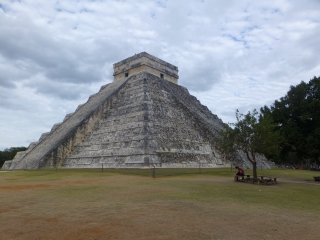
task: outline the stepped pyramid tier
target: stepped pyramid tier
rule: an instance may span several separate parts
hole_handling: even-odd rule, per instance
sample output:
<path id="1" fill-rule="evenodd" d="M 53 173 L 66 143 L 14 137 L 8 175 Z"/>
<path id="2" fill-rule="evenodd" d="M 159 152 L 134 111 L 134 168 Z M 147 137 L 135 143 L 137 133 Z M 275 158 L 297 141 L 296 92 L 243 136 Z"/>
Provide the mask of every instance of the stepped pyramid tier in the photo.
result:
<path id="1" fill-rule="evenodd" d="M 217 167 L 226 165 L 219 153 L 216 143 L 221 131 L 226 126 L 217 116 L 213 114 L 183 87 L 177 84 L 179 68 L 144 52 L 135 55 L 118 63 L 114 64 L 114 81 L 102 87 L 99 92 L 91 96 L 85 104 L 79 106 L 74 113 L 67 115 L 61 123 L 54 125 L 49 133 L 43 134 L 38 142 L 30 144 L 27 150 L 18 154 L 12 161 L 5 164 L 6 169 L 34 169 L 46 167 L 82 168 L 119 167 Z"/>

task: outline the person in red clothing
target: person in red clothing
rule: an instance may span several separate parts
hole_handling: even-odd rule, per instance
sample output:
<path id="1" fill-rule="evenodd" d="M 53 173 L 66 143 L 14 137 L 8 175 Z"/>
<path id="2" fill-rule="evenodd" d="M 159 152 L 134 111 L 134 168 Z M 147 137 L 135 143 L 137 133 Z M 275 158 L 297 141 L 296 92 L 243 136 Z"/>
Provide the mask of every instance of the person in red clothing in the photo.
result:
<path id="1" fill-rule="evenodd" d="M 237 170 L 236 176 L 244 176 L 245 174 L 244 170 L 240 167 L 237 166 L 235 167 Z"/>

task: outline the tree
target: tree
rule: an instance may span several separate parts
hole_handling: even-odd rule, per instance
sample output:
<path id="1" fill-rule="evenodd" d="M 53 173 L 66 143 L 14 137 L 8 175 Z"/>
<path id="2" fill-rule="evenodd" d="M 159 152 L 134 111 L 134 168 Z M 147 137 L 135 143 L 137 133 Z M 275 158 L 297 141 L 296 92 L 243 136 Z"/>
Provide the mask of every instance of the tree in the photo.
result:
<path id="1" fill-rule="evenodd" d="M 244 115 L 237 110 L 236 115 L 237 123 L 229 125 L 233 128 L 227 128 L 222 135 L 222 139 L 220 144 L 221 150 L 230 160 L 237 149 L 241 150 L 246 154 L 249 161 L 253 164 L 254 169 L 256 166 L 255 153 L 260 153 L 280 164 L 287 164 L 299 167 L 320 167 L 320 77 L 315 77 L 307 83 L 303 82 L 295 86 L 291 86 L 287 94 L 283 97 L 275 101 L 273 105 L 269 107 L 265 106 L 260 109 L 260 114 L 255 110 Z"/>
<path id="2" fill-rule="evenodd" d="M 221 137 L 218 139 L 218 143 L 217 146 L 219 149 L 221 153 L 223 153 L 225 159 L 227 159 L 231 161 L 231 162 L 235 162 L 237 159 L 237 151 L 236 147 L 234 143 L 234 132 L 232 128 L 229 126 L 227 124 L 221 133 Z"/>
<path id="3" fill-rule="evenodd" d="M 257 158 L 256 160 L 257 153 L 272 152 L 276 152 L 277 147 L 279 140 L 279 135 L 274 133 L 274 125 L 271 120 L 271 118 L 261 118 L 255 108 L 251 113 L 250 111 L 246 114 L 241 114 L 238 109 L 236 112 L 236 123 L 230 124 L 233 128 L 227 128 L 222 135 L 222 139 L 220 144 L 220 148 L 224 154 L 229 155 L 233 155 L 236 151 L 240 151 L 244 152 L 247 158 L 252 165 L 253 171 L 253 178 L 257 180 Z"/>
<path id="4" fill-rule="evenodd" d="M 280 145 L 283 140 L 278 129 L 278 125 L 274 122 L 271 114 L 269 111 L 265 111 L 265 109 L 261 108 L 260 110 L 259 121 L 257 125 L 257 131 L 261 136 L 260 144 L 262 144 L 258 147 L 259 153 L 260 153 L 264 155 L 269 159 L 275 162 L 278 162 L 280 158 Z"/>
<path id="5" fill-rule="evenodd" d="M 291 86 L 290 89 L 286 95 L 275 102 L 270 108 L 266 107 L 262 108 L 261 112 L 266 113 L 266 116 L 271 118 L 276 125 L 275 131 L 281 135 L 281 139 L 278 157 L 278 162 L 298 166 L 305 166 L 309 167 L 313 165 L 320 165 L 320 78 L 315 77 L 307 83 L 303 82 L 295 86 Z"/>
<path id="6" fill-rule="evenodd" d="M 253 169 L 253 178 L 256 179 L 257 177 L 257 166 L 256 155 L 258 146 L 258 142 L 259 134 L 256 133 L 257 127 L 257 117 L 258 113 L 255 109 L 251 114 L 250 110 L 247 114 L 241 114 L 238 109 L 236 112 L 236 118 L 237 122 L 234 124 L 234 143 L 236 147 L 240 150 L 244 152 L 247 158 L 251 162 Z"/>

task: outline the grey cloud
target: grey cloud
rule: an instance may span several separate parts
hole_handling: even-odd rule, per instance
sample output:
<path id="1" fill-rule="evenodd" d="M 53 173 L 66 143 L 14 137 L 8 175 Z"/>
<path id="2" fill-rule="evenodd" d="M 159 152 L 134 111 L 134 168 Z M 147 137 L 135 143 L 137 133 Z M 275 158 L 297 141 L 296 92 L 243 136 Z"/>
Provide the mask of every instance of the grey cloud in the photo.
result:
<path id="1" fill-rule="evenodd" d="M 274 1 L 265 0 L 257 1 L 242 0 L 224 1 L 217 0 L 209 1 L 85 1 L 14 1 L 0 4 L 0 109 L 2 114 L 12 115 L 12 111 L 18 111 L 30 129 L 39 129 L 31 120 L 30 112 L 44 117 L 37 121 L 37 125 L 47 127 L 48 121 L 55 116 L 62 120 L 67 108 L 78 104 L 99 88 L 98 84 L 112 80 L 112 64 L 138 52 L 146 51 L 178 66 L 180 71 L 180 83 L 196 93 L 197 97 L 225 120 L 232 121 L 236 107 L 244 112 L 268 103 L 273 99 L 285 94 L 289 86 L 303 80 L 308 81 L 320 68 L 319 52 L 320 48 L 319 41 L 320 17 L 318 0 L 304 2 L 284 0 Z M 24 126 L 9 119 L 1 119 L 0 125 L 12 130 Z M 0 138 L 0 147 L 6 144 Z M 32 139 L 31 133 L 25 138 Z"/>
<path id="2" fill-rule="evenodd" d="M 0 100 L 1 98 L 0 105 L 0 109 L 11 111 L 27 111 L 25 112 L 32 111 L 38 111 L 41 110 L 36 108 L 30 104 L 30 99 L 28 99 L 28 93 L 25 93 L 25 95 L 19 91 L 15 89 L 1 89 L 0 87 Z"/>
<path id="3" fill-rule="evenodd" d="M 16 87 L 16 83 L 31 76 L 35 70 L 28 62 L 24 61 L 7 59 L 0 55 L 0 86 L 7 88 L 14 88 Z"/>
<path id="4" fill-rule="evenodd" d="M 215 84 L 217 83 L 221 80 L 220 71 L 217 69 L 221 66 L 214 61 L 212 61 L 208 60 L 203 62 L 198 62 L 189 68 L 184 70 L 184 73 L 180 76 L 185 86 L 194 91 L 204 91 L 209 89 Z"/>
<path id="5" fill-rule="evenodd" d="M 36 92 L 40 93 L 48 97 L 60 98 L 61 99 L 68 100 L 79 99 L 85 93 L 89 94 L 88 93 L 87 86 L 84 84 L 79 84 L 64 82 L 65 83 L 60 83 L 53 80 L 49 81 L 45 79 L 33 79 L 33 80 L 29 82 L 24 84 L 25 87 L 31 88 L 36 90 Z"/>
<path id="6" fill-rule="evenodd" d="M 10 88 L 14 88 L 15 86 L 13 82 L 9 79 L 6 77 L 2 75 L 0 75 L 0 87 L 8 89 Z"/>
<path id="7" fill-rule="evenodd" d="M 0 53 L 7 58 L 13 60 L 29 61 L 36 68 L 48 78 L 63 82 L 92 82 L 101 80 L 102 75 L 101 70 L 102 63 L 97 61 L 88 62 L 87 57 L 86 46 L 76 43 L 56 39 L 51 37 L 52 33 L 46 31 L 46 29 L 37 27 L 29 21 L 31 19 L 25 19 L 25 21 L 14 20 L 8 20 L 7 18 L 0 15 L 3 21 L 0 25 L 1 38 L 0 39 Z M 90 60 L 94 60 L 93 56 Z"/>

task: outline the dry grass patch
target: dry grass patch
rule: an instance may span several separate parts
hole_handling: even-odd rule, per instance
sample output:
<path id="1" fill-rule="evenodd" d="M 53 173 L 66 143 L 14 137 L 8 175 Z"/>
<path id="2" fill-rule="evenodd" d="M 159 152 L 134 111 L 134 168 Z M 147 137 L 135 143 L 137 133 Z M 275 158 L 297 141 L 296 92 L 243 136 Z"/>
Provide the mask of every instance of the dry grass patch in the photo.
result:
<path id="1" fill-rule="evenodd" d="M 275 186 L 257 186 L 233 183 L 231 178 L 222 174 L 190 174 L 152 179 L 145 174 L 123 174 L 114 172 L 104 173 L 99 173 L 91 171 L 57 171 L 37 172 L 12 172 L 0 174 L 0 239 L 19 239 L 23 240 L 48 239 L 74 239 L 81 240 L 96 239 L 245 239 L 320 239 L 318 228 L 320 224 L 320 209 L 317 203 L 320 196 L 319 186 L 303 186 L 291 183 L 286 183 Z"/>

